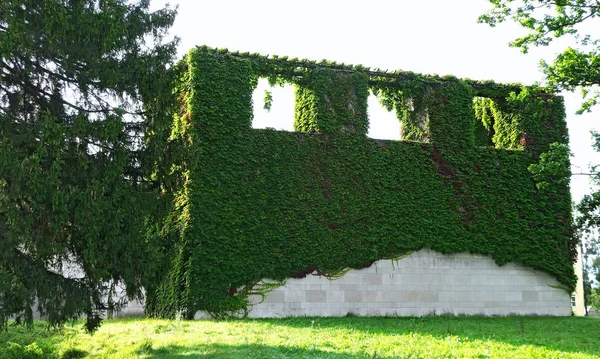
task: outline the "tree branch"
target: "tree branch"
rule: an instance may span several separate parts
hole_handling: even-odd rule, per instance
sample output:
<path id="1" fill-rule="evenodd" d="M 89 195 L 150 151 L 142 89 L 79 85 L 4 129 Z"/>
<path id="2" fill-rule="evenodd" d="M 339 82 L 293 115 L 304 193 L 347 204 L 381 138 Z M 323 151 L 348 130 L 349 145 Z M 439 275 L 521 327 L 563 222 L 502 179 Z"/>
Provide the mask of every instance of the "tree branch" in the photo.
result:
<path id="1" fill-rule="evenodd" d="M 565 7 L 585 8 L 592 9 L 599 9 L 600 11 L 600 2 L 598 1 L 597 0 L 595 5 L 587 5 L 570 3 L 566 4 L 561 4 L 559 5 L 555 0 L 550 3 L 556 6 Z"/>

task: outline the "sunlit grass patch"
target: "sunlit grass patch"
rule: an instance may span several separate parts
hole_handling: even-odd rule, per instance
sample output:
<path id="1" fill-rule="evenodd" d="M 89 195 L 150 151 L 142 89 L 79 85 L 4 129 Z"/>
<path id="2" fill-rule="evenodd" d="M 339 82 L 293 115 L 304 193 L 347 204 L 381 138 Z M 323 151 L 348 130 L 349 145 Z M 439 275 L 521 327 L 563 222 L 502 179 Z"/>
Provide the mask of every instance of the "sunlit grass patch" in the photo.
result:
<path id="1" fill-rule="evenodd" d="M 23 328 L 11 328 L 8 333 L 0 333 L 0 357 L 4 358 L 19 345 L 30 358 L 244 358 L 324 358 L 329 359 L 388 358 L 600 358 L 600 346 L 598 340 L 600 321 L 588 318 L 512 317 L 504 318 L 446 317 L 403 318 L 306 318 L 216 321 L 178 321 L 139 319 L 106 321 L 94 335 L 84 333 L 82 324 L 67 326 L 59 331 L 46 330 L 43 322 L 37 322 L 33 332 Z M 26 347 L 34 350 L 25 351 Z"/>

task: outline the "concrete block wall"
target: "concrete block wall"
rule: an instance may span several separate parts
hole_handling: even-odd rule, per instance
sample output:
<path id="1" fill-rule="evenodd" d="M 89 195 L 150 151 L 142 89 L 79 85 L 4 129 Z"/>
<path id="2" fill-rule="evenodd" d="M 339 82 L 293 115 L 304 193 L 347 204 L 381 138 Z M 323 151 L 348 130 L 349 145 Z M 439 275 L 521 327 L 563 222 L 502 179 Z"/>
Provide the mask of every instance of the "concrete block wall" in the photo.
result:
<path id="1" fill-rule="evenodd" d="M 252 297 L 253 305 L 248 315 L 253 318 L 300 316 L 344 316 L 350 313 L 361 316 L 415 316 L 449 314 L 456 315 L 537 315 L 570 316 L 572 311 L 570 294 L 559 288 L 559 284 L 551 275 L 512 263 L 499 267 L 490 257 L 465 253 L 446 255 L 427 249 L 415 252 L 399 261 L 380 260 L 368 268 L 350 271 L 338 279 L 332 280 L 311 274 L 301 279 L 288 279 L 285 285 L 267 294 L 263 302 L 259 296 Z M 143 303 L 132 302 L 114 317 L 143 316 Z M 210 318 L 206 313 L 198 312 L 195 319 Z"/>
<path id="2" fill-rule="evenodd" d="M 380 260 L 368 268 L 349 271 L 339 279 L 333 280 L 311 274 L 301 279 L 288 279 L 285 285 L 267 294 L 264 302 L 257 296 L 251 298 L 254 304 L 248 315 L 253 318 L 299 316 L 344 316 L 350 313 L 362 316 L 414 316 L 448 314 L 459 315 L 538 315 L 569 316 L 572 310 L 570 294 L 559 288 L 559 284 L 551 275 L 512 263 L 499 267 L 490 257 L 465 253 L 446 255 L 424 248 L 398 261 Z M 144 316 L 143 302 L 132 301 L 118 313 L 113 313 L 114 317 Z M 68 265 L 61 269 L 63 274 L 70 277 L 82 277 L 83 270 L 74 265 Z M 210 318 L 208 313 L 198 312 L 196 319 Z M 40 313 L 35 313 L 37 319 Z"/>
<path id="3" fill-rule="evenodd" d="M 425 248 L 398 261 L 382 260 L 363 270 L 351 270 L 339 279 L 333 280 L 311 274 L 301 279 L 289 279 L 285 285 L 268 294 L 262 303 L 260 297 L 252 298 L 254 304 L 248 316 L 255 318 L 297 316 L 344 316 L 350 313 L 362 316 L 384 316 L 388 315 L 415 316 L 443 314 L 464 315 L 542 315 L 565 316 L 571 315 L 570 295 L 558 287 L 559 283 L 548 274 L 511 263 L 500 267 L 489 257 L 465 253 L 446 255 Z"/>
<path id="4" fill-rule="evenodd" d="M 575 291 L 572 295 L 571 300 L 572 304 L 573 312 L 576 316 L 585 316 L 587 313 L 585 306 L 584 297 L 583 268 L 582 245 L 580 242 L 577 247 L 577 259 L 575 265 L 575 272 L 578 278 Z"/>

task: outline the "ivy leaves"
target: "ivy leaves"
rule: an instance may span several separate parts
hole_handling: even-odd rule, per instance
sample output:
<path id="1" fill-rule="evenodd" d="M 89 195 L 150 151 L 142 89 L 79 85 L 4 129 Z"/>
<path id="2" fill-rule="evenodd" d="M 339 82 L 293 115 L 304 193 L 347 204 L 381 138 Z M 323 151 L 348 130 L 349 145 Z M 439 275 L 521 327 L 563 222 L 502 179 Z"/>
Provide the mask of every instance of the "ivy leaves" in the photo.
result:
<path id="1" fill-rule="evenodd" d="M 273 100 L 273 96 L 271 91 L 265 90 L 264 97 L 264 104 L 263 108 L 268 111 L 271 109 Z"/>
<path id="2" fill-rule="evenodd" d="M 159 276 L 161 280 L 148 292 L 149 313 L 174 317 L 179 312 L 191 319 L 197 310 L 205 310 L 217 317 L 247 312 L 251 294 L 263 294 L 271 288 L 259 284 L 263 278 L 279 281 L 316 272 L 327 277 L 384 258 L 393 258 L 421 248 L 430 248 L 445 253 L 466 251 L 490 255 L 500 264 L 515 261 L 553 274 L 564 286 L 573 287 L 576 279 L 569 251 L 571 210 L 566 184 L 554 184 L 559 192 L 551 202 L 537 190 L 527 169 L 548 146 L 548 141 L 563 143 L 565 126 L 563 101 L 537 88 L 514 88 L 465 80 L 396 73 L 382 81 L 382 73 L 372 74 L 362 69 L 326 63 L 316 63 L 250 54 L 239 54 L 202 47 L 192 50 L 177 74 L 178 111 L 173 122 L 171 142 L 172 158 L 184 158 L 173 165 L 184 177 L 172 188 L 178 200 L 164 220 L 164 243 L 170 243 L 169 262 Z M 296 87 L 295 133 L 251 129 L 252 95 L 258 77 L 268 77 L 270 84 L 293 83 Z M 368 138 L 367 99 L 370 91 L 377 93 L 384 104 L 396 109 L 400 120 L 412 125 L 402 139 L 431 141 L 425 144 L 412 141 L 375 141 Z M 475 147 L 474 130 L 476 113 L 484 131 L 480 134 L 496 148 Z M 473 97 L 484 94 L 493 98 L 477 101 L 477 113 L 473 108 Z M 267 91 L 265 103 L 272 101 Z"/>
<path id="3" fill-rule="evenodd" d="M 531 172 L 536 183 L 536 187 L 541 190 L 548 190 L 552 187 L 556 186 L 563 187 L 569 184 L 571 172 L 569 159 L 571 155 L 568 145 L 561 143 L 555 142 L 550 144 L 550 149 L 546 152 L 542 153 L 538 163 L 531 164 L 527 169 Z"/>

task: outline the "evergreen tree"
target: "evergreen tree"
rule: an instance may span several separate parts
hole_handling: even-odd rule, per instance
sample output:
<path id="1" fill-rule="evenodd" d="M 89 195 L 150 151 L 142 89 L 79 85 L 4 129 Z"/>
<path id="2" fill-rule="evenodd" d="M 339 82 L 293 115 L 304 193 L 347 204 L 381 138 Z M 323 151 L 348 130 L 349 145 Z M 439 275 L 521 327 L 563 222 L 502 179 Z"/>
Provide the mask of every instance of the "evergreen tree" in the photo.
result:
<path id="1" fill-rule="evenodd" d="M 159 102 L 146 100 L 160 88 L 176 50 L 177 38 L 167 42 L 165 38 L 177 12 L 169 7 L 155 11 L 149 11 L 149 0 L 130 2 L 123 0 L 0 0 L 0 325 L 5 328 L 10 315 L 31 324 L 33 311 L 39 310 L 54 326 L 86 314 L 88 330 L 94 330 L 99 324 L 104 310 L 117 308 L 120 303 L 111 300 L 119 285 L 124 287 L 128 298 L 139 297 L 145 274 L 150 272 L 153 246 L 144 234 L 144 222 L 155 204 L 156 192 L 148 182 L 148 173 L 142 165 L 149 154 L 144 143 L 144 134 L 148 131 L 150 115 Z"/>

